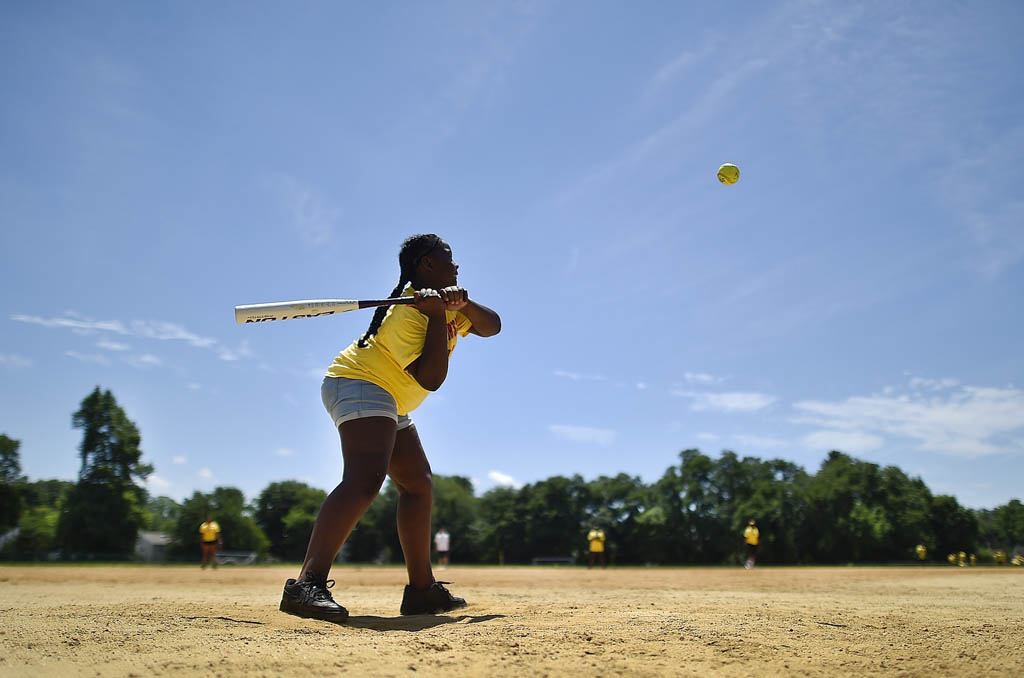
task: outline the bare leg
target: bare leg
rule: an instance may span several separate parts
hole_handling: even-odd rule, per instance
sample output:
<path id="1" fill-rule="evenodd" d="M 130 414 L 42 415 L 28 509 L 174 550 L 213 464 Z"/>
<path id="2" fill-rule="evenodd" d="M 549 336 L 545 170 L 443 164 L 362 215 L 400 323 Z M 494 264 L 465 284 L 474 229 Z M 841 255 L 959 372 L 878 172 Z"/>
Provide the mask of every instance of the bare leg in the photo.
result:
<path id="1" fill-rule="evenodd" d="M 326 578 L 336 555 L 363 514 L 377 496 L 382 485 L 395 444 L 396 426 L 394 421 L 386 417 L 370 417 L 346 422 L 339 427 L 344 461 L 343 480 L 331 493 L 322 505 L 313 529 L 300 575 L 300 581 L 310 575 Z"/>
<path id="2" fill-rule="evenodd" d="M 397 432 L 396 440 L 388 471 L 399 492 L 397 519 L 398 532 L 408 572 L 410 585 L 415 589 L 425 589 L 435 582 L 430 559 L 430 540 L 432 501 L 432 477 L 431 470 L 414 425 Z"/>

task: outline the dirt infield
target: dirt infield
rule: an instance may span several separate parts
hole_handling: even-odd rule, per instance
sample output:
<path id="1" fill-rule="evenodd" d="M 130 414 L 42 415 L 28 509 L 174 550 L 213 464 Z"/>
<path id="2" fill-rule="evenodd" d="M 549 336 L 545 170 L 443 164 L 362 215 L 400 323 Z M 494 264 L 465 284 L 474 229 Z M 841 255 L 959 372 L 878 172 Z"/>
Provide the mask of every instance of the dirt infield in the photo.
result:
<path id="1" fill-rule="evenodd" d="M 358 676 L 516 676 L 815 675 L 1012 675 L 1024 666 L 1024 571 L 1007 568 L 789 568 L 623 569 L 455 567 L 437 574 L 454 581 L 453 591 L 470 601 L 470 607 L 450 616 L 398 617 L 405 570 L 395 567 L 336 567 L 335 597 L 354 614 L 347 626 L 299 619 L 276 611 L 283 582 L 296 568 L 223 566 L 215 571 L 166 566 L 0 566 L 0 676 L 148 676 L 152 675 L 273 676 L 353 675 Z"/>

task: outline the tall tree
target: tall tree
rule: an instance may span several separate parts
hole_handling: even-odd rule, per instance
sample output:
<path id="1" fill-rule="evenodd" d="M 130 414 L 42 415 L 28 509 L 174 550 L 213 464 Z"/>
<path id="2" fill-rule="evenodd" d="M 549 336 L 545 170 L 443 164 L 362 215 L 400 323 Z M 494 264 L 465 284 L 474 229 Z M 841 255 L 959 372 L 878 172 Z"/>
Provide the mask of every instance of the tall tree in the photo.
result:
<path id="1" fill-rule="evenodd" d="M 301 561 L 304 557 L 307 544 L 318 512 L 327 495 L 324 491 L 310 486 L 300 481 L 290 480 L 279 482 L 273 482 L 262 491 L 255 502 L 254 518 L 270 541 L 270 553 L 279 558 L 291 561 Z"/>
<path id="2" fill-rule="evenodd" d="M 67 497 L 62 508 L 57 530 L 57 540 L 60 547 L 69 552 L 99 554 L 107 557 L 125 557 L 132 553 L 138 530 L 146 525 L 145 507 L 147 494 L 142 484 L 152 471 L 152 466 L 142 463 L 141 438 L 138 428 L 127 416 L 110 391 L 102 391 L 98 387 L 84 399 L 72 418 L 73 427 L 83 430 L 83 439 L 79 447 L 81 462 L 78 482 Z"/>
<path id="3" fill-rule="evenodd" d="M 21 474 L 19 453 L 20 441 L 11 438 L 4 434 L 0 434 L 0 534 L 16 526 L 21 516 L 23 509 L 23 505 L 21 488 L 25 480 Z"/>

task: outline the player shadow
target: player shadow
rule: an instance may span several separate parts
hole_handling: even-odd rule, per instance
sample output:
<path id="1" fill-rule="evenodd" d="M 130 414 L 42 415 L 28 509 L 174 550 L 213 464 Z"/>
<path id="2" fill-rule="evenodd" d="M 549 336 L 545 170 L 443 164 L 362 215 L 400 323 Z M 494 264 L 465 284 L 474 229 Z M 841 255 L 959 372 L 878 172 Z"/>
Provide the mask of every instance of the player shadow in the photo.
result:
<path id="1" fill-rule="evenodd" d="M 395 617 L 361 616 L 350 616 L 343 625 L 347 626 L 381 632 L 394 631 L 419 631 L 447 624 L 463 623 L 467 624 L 480 623 L 507 616 L 500 614 L 479 615 L 481 616 L 461 615 L 455 617 L 443 615 L 415 615 Z"/>

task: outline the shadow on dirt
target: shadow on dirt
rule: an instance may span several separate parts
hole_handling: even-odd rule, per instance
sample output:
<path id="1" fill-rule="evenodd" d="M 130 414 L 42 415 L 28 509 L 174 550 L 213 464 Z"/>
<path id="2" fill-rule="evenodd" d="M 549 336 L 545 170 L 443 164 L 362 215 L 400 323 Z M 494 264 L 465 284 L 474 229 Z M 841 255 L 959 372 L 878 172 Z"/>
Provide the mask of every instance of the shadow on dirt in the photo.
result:
<path id="1" fill-rule="evenodd" d="M 393 631 L 419 631 L 447 624 L 468 624 L 479 623 L 505 617 L 507 615 L 495 614 L 478 616 L 462 615 L 456 617 L 439 615 L 416 615 L 396 617 L 356 616 L 350 616 L 343 625 L 355 628 L 367 629 L 380 632 Z"/>

